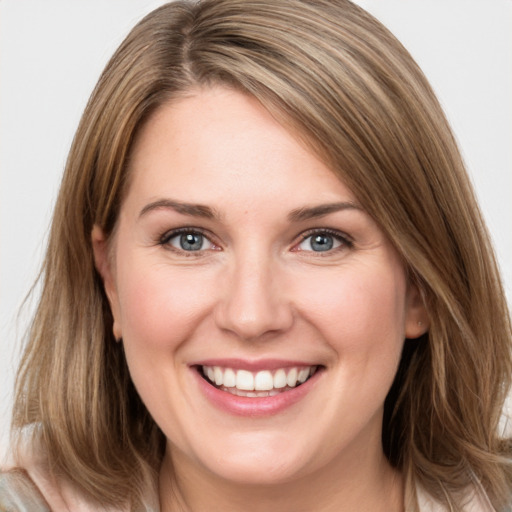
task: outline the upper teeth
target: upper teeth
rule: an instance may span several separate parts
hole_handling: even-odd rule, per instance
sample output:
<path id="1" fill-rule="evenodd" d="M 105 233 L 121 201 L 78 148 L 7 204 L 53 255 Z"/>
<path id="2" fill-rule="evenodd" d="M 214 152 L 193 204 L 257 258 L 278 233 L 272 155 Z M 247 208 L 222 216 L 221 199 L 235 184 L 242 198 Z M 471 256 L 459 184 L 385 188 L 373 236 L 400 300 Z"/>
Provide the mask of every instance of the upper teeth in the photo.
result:
<path id="1" fill-rule="evenodd" d="M 243 391 L 268 391 L 274 389 L 281 389 L 287 387 L 295 387 L 299 384 L 304 382 L 316 371 L 316 366 L 300 367 L 282 368 L 272 371 L 265 370 L 256 372 L 252 372 L 240 369 L 238 370 L 216 366 L 202 366 L 203 373 L 210 381 L 218 386 L 223 386 L 229 388 L 236 388 Z"/>

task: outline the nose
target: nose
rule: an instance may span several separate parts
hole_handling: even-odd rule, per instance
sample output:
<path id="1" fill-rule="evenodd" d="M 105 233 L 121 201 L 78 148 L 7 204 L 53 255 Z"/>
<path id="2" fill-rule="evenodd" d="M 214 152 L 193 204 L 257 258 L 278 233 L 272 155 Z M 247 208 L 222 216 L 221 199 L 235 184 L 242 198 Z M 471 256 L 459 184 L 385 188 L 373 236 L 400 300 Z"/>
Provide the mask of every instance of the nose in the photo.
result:
<path id="1" fill-rule="evenodd" d="M 217 325 L 222 330 L 231 332 L 241 339 L 255 341 L 287 331 L 293 323 L 293 309 L 288 299 L 285 281 L 279 269 L 279 264 L 268 257 L 258 257 L 239 258 L 228 272 L 227 280 L 218 284 L 221 290 L 221 299 L 218 303 L 215 316 Z"/>

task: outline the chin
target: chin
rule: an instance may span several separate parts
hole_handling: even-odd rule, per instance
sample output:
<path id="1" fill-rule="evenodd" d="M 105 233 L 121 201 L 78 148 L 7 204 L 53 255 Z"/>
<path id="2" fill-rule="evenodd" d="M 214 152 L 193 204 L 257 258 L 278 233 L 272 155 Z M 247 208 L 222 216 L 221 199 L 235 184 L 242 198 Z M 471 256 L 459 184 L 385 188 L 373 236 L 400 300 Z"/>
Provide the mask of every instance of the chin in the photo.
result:
<path id="1" fill-rule="evenodd" d="M 241 485 L 269 485 L 286 483 L 310 472 L 314 465 L 312 454 L 305 449 L 303 444 L 295 436 L 291 438 L 281 432 L 276 436 L 270 439 L 268 434 L 263 436 L 253 433 L 246 436 L 239 436 L 235 439 L 231 438 L 230 443 L 220 443 L 212 439 L 209 449 L 201 450 L 199 456 L 195 459 L 210 473 L 215 474 L 218 478 Z"/>
<path id="2" fill-rule="evenodd" d="M 298 467 L 279 460 L 279 456 L 275 456 L 270 460 L 266 461 L 254 460 L 227 460 L 215 465 L 215 467 L 210 466 L 209 470 L 216 474 L 220 478 L 239 485 L 256 486 L 263 486 L 280 485 L 296 479 L 302 475 L 297 471 Z"/>

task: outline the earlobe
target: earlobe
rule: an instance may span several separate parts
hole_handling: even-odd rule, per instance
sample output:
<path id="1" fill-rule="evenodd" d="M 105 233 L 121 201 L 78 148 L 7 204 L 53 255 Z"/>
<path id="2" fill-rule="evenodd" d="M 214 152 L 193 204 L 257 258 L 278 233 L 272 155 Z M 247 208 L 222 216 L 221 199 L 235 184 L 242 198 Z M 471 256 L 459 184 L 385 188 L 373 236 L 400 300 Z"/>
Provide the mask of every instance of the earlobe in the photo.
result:
<path id="1" fill-rule="evenodd" d="M 91 237 L 95 266 L 103 281 L 104 288 L 109 302 L 113 318 L 113 333 L 116 340 L 122 339 L 122 333 L 119 321 L 118 300 L 111 260 L 109 256 L 109 249 L 107 237 L 102 229 L 95 224 L 91 233 Z"/>
<path id="2" fill-rule="evenodd" d="M 420 337 L 428 331 L 430 326 L 430 320 L 424 299 L 417 285 L 410 283 L 408 287 L 406 302 L 405 337 L 409 339 L 414 339 Z"/>

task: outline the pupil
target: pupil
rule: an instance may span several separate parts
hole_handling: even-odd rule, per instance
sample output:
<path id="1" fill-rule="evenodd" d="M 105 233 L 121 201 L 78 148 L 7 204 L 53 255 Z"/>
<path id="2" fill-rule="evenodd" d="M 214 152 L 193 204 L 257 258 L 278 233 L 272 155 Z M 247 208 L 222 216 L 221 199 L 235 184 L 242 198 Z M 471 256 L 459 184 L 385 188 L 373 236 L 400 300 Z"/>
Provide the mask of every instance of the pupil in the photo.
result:
<path id="1" fill-rule="evenodd" d="M 330 250 L 333 246 L 333 239 L 331 236 L 318 234 L 314 236 L 311 243 L 312 249 L 315 251 L 326 251 Z"/>
<path id="2" fill-rule="evenodd" d="M 203 238 L 201 234 L 196 234 L 190 233 L 188 234 L 181 235 L 180 240 L 180 245 L 183 250 L 191 251 L 195 251 L 200 250 L 202 246 L 202 242 Z"/>

